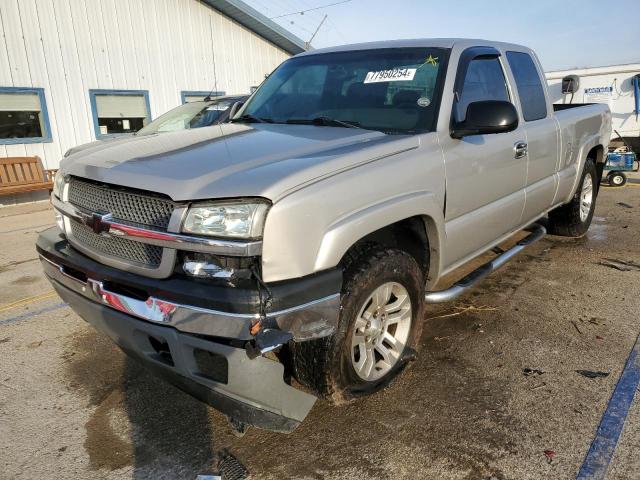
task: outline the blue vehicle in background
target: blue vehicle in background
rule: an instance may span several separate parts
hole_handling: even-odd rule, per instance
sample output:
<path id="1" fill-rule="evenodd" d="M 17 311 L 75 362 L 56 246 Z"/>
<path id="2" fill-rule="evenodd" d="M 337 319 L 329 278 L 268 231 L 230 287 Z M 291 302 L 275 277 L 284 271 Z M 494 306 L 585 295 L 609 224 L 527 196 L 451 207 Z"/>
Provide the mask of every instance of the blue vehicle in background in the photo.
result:
<path id="1" fill-rule="evenodd" d="M 607 160 L 604 166 L 604 171 L 608 171 L 607 178 L 609 185 L 618 187 L 626 185 L 627 179 L 627 175 L 624 173 L 629 171 L 636 172 L 640 171 L 640 163 L 636 154 L 629 145 L 625 141 L 625 146 L 618 148 L 613 151 L 608 152 L 607 156 Z M 624 140 L 617 131 L 615 132 L 624 142 Z"/>

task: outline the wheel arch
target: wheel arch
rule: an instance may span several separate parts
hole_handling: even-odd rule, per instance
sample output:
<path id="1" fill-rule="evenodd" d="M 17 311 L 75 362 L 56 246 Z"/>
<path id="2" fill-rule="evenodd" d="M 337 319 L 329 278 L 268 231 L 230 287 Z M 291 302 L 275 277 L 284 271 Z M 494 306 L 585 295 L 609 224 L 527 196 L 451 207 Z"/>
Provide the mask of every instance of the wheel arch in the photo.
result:
<path id="1" fill-rule="evenodd" d="M 441 267 L 441 255 L 443 229 L 438 226 L 444 224 L 444 217 L 441 209 L 437 207 L 433 193 L 428 192 L 413 192 L 381 203 L 351 214 L 333 223 L 324 235 L 316 259 L 314 270 L 319 271 L 341 264 L 350 252 L 369 242 L 385 247 L 400 248 L 413 256 L 426 274 L 425 278 L 427 285 L 432 285 L 437 281 Z"/>
<path id="2" fill-rule="evenodd" d="M 596 170 L 596 174 L 597 190 L 599 190 L 606 161 L 606 158 L 604 146 L 600 144 L 597 144 L 590 149 L 586 154 L 585 158 L 592 158 L 595 162 Z"/>
<path id="3" fill-rule="evenodd" d="M 605 148 L 601 141 L 602 140 L 599 134 L 593 134 L 586 139 L 581 145 L 578 151 L 577 159 L 578 159 L 577 171 L 571 191 L 571 195 L 568 196 L 567 201 L 568 201 L 575 195 L 581 180 L 582 174 L 587 158 L 592 158 L 596 164 L 597 177 L 601 174 L 604 168 L 604 162 L 606 161 Z M 598 186 L 600 182 L 600 178 L 597 178 Z"/>
<path id="4" fill-rule="evenodd" d="M 601 144 L 593 145 L 586 155 L 585 158 L 591 158 L 598 164 L 604 164 L 606 159 L 604 152 L 604 146 Z"/>

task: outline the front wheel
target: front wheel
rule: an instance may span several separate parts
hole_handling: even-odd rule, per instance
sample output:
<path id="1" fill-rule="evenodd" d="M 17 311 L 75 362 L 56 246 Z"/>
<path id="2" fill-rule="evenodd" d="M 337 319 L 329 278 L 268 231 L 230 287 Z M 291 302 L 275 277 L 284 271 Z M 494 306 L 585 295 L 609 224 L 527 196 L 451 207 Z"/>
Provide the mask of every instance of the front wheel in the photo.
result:
<path id="1" fill-rule="evenodd" d="M 611 172 L 607 177 L 609 185 L 612 186 L 619 187 L 624 186 L 627 182 L 627 176 L 622 172 Z"/>
<path id="2" fill-rule="evenodd" d="M 595 208 L 597 189 L 597 174 L 594 160 L 587 157 L 580 182 L 577 190 L 570 202 L 557 208 L 549 213 L 549 226 L 548 230 L 550 234 L 577 238 L 582 236 L 587 232 L 592 220 Z"/>
<path id="3" fill-rule="evenodd" d="M 360 379 L 369 382 L 375 382 L 391 372 L 403 355 L 411 331 L 413 310 L 410 296 L 405 286 L 397 282 L 385 282 L 374 290 L 362 304 L 350 333 L 351 341 L 351 365 Z"/>
<path id="4" fill-rule="evenodd" d="M 391 249 L 370 252 L 357 259 L 345 271 L 339 324 L 336 332 L 329 338 L 292 344 L 293 364 L 296 379 L 319 396 L 337 403 L 359 396 L 373 393 L 389 384 L 413 356 L 420 335 L 423 306 L 423 284 L 424 274 L 413 257 L 403 251 Z"/>

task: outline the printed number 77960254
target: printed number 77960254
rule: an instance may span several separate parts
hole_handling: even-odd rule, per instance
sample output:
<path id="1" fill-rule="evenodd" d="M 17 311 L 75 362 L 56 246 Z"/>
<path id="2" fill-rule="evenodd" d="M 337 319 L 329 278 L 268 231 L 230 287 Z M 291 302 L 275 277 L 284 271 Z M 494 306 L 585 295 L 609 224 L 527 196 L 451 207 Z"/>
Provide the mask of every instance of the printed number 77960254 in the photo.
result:
<path id="1" fill-rule="evenodd" d="M 415 68 L 397 68 L 393 69 L 376 71 L 368 72 L 363 82 L 366 83 L 390 82 L 395 81 L 410 81 L 414 78 L 416 70 Z"/>

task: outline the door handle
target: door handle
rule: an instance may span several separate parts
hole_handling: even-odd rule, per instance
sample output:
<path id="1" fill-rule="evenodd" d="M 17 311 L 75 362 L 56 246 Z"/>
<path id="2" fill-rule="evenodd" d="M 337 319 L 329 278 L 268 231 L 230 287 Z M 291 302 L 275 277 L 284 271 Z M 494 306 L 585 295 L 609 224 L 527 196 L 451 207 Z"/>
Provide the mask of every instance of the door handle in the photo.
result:
<path id="1" fill-rule="evenodd" d="M 518 159 L 527 156 L 528 152 L 528 146 L 526 142 L 522 141 L 519 141 L 514 144 L 514 158 Z"/>

